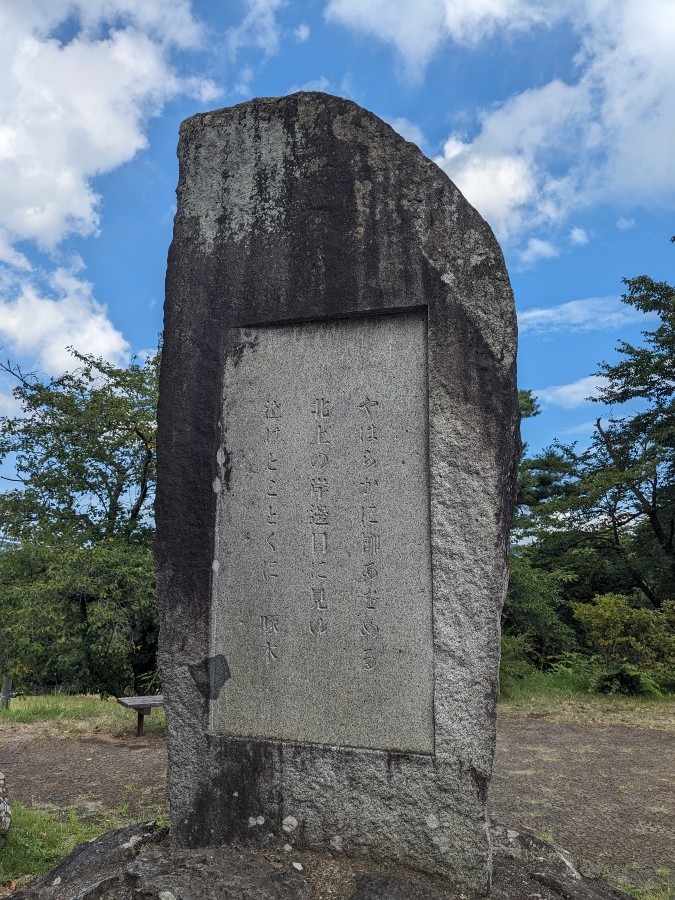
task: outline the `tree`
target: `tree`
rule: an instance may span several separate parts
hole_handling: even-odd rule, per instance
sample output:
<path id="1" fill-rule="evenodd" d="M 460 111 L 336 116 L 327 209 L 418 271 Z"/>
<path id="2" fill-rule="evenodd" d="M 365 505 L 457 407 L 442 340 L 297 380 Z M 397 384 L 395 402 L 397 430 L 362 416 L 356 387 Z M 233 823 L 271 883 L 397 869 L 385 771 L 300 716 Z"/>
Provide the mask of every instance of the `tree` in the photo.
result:
<path id="1" fill-rule="evenodd" d="M 0 418 L 0 460 L 14 454 L 15 477 L 3 477 L 21 486 L 0 495 L 0 519 L 5 534 L 18 540 L 69 539 L 84 545 L 113 537 L 147 537 L 152 528 L 151 509 L 154 481 L 155 416 L 159 354 L 142 365 L 135 363 L 125 369 L 113 366 L 105 360 L 70 350 L 81 365 L 77 370 L 46 381 L 33 374 L 25 374 L 18 366 L 7 362 L 0 367 L 17 381 L 12 393 L 22 408 L 22 416 Z"/>
<path id="2" fill-rule="evenodd" d="M 570 605 L 564 598 L 564 585 L 572 578 L 563 570 L 549 571 L 532 565 L 531 549 L 523 538 L 526 530 L 529 506 L 538 498 L 548 497 L 554 479 L 543 473 L 543 469 L 536 470 L 533 462 L 524 457 L 524 448 L 519 470 L 517 507 L 512 532 L 513 539 L 510 556 L 508 589 L 502 614 L 503 653 L 501 676 L 503 689 L 511 678 L 523 674 L 533 666 L 544 668 L 561 655 L 575 646 L 575 635 L 565 620 L 571 618 L 571 608 L 564 614 L 563 608 Z M 521 417 L 528 418 L 538 415 L 541 410 L 532 391 L 520 389 L 518 393 Z"/>
<path id="3" fill-rule="evenodd" d="M 11 666 L 16 677 L 37 688 L 55 686 L 118 693 L 130 687 L 137 691 L 153 673 L 157 631 L 152 550 L 155 467 L 155 416 L 159 355 L 125 369 L 73 350 L 79 368 L 52 380 L 26 373 L 9 361 L 0 367 L 15 380 L 14 394 L 22 414 L 0 419 L 0 459 L 13 462 L 12 488 L 0 496 L 0 529 L 6 540 L 4 552 L 0 553 L 0 628 L 5 666 Z"/>
<path id="4" fill-rule="evenodd" d="M 641 276 L 623 281 L 628 288 L 621 300 L 659 320 L 656 329 L 643 331 L 644 343 L 639 346 L 620 341 L 618 363 L 598 366 L 604 383 L 595 401 L 605 404 L 605 414 L 597 418 L 590 445 L 582 450 L 557 442 L 535 457 L 521 461 L 517 512 L 514 523 L 511 580 L 503 617 L 509 663 L 515 672 L 521 663 L 547 666 L 558 658 L 578 660 L 577 652 L 583 653 L 595 686 L 610 690 L 672 689 L 673 617 L 675 579 L 675 287 Z M 520 402 L 525 412 L 533 408 L 531 395 Z"/>
<path id="5" fill-rule="evenodd" d="M 639 531 L 649 530 L 654 541 L 653 563 L 662 568 L 659 579 L 673 597 L 675 584 L 675 288 L 667 283 L 654 281 L 646 275 L 624 280 L 629 290 L 622 296 L 623 301 L 645 312 L 658 315 L 659 324 L 655 331 L 644 331 L 645 345 L 638 347 L 622 341 L 617 349 L 623 358 L 616 364 L 601 363 L 599 373 L 608 380 L 596 400 L 609 405 L 638 401 L 643 407 L 632 414 L 610 419 L 605 425 L 599 417 L 596 422 L 592 457 L 607 467 L 600 490 L 610 511 L 612 527 L 616 532 L 627 527 Z M 660 605 L 661 592 L 655 584 L 649 600 Z"/>
<path id="6" fill-rule="evenodd" d="M 617 364 L 601 363 L 598 373 L 606 380 L 595 401 L 607 405 L 607 416 L 597 418 L 590 446 L 582 451 L 558 442 L 537 458 L 524 461 L 520 500 L 523 505 L 518 524 L 537 542 L 540 562 L 548 555 L 550 566 L 568 566 L 574 555 L 596 582 L 590 594 L 573 598 L 588 600 L 596 593 L 635 593 L 641 600 L 658 609 L 666 599 L 675 597 L 675 287 L 641 275 L 624 281 L 628 288 L 621 300 L 659 318 L 658 328 L 644 332 L 644 346 L 635 346 L 623 341 L 617 346 L 621 358 Z M 604 584 L 596 583 L 604 567 L 608 578 Z M 596 556 L 596 565 L 589 565 L 591 550 Z M 624 584 L 615 583 L 618 574 Z"/>
<path id="7" fill-rule="evenodd" d="M 540 407 L 534 394 L 530 389 L 518 389 L 518 397 L 520 412 L 522 418 L 528 418 L 535 417 L 540 414 Z"/>

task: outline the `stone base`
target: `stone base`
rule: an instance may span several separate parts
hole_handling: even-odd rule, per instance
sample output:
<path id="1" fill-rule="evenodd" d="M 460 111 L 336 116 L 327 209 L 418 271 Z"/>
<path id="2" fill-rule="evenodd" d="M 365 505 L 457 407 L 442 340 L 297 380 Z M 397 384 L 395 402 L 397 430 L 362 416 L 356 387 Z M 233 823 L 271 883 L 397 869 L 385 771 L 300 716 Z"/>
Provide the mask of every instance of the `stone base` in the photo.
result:
<path id="1" fill-rule="evenodd" d="M 399 868 L 379 869 L 341 857 L 294 851 L 290 844 L 251 851 L 235 845 L 218 849 L 172 850 L 164 830 L 149 822 L 112 832 L 80 845 L 52 871 L 12 896 L 17 900 L 137 900 L 142 897 L 163 900 L 357 900 L 465 900 L 469 895 L 452 891 L 442 881 L 424 877 Z M 522 900 L 529 897 L 551 900 L 628 900 L 628 895 L 580 875 L 566 850 L 496 824 L 491 833 L 495 847 L 495 878 L 491 897 L 495 900 Z"/>

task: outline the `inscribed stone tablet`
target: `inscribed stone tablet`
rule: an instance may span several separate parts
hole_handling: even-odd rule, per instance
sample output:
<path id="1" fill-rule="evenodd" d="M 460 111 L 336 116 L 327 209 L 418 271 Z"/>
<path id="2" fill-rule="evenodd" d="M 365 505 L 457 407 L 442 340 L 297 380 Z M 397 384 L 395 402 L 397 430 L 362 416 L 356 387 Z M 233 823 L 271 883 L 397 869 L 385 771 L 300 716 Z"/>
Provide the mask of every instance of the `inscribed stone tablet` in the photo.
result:
<path id="1" fill-rule="evenodd" d="M 224 388 L 224 437 L 229 483 L 220 487 L 213 608 L 213 651 L 226 657 L 231 675 L 212 708 L 213 730 L 229 735 L 428 753 L 434 752 L 432 600 L 429 525 L 426 314 L 414 313 L 241 330 L 242 354 L 226 362 Z"/>

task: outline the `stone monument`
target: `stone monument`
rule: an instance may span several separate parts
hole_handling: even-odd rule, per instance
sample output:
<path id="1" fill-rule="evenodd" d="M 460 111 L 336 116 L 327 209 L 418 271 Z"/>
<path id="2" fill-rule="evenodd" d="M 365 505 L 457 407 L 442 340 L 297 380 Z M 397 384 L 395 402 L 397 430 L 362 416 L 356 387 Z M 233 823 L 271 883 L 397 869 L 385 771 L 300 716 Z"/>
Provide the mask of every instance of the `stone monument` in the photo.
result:
<path id="1" fill-rule="evenodd" d="M 4 845 L 7 833 L 11 824 L 11 805 L 7 791 L 4 773 L 0 772 L 0 849 Z"/>
<path id="2" fill-rule="evenodd" d="M 519 445 L 515 372 L 516 326 L 512 294 L 501 251 L 489 227 L 439 168 L 377 117 L 348 101 L 319 93 L 300 93 L 194 116 L 180 126 L 178 206 L 168 266 L 158 437 L 157 551 L 164 692 L 167 709 L 172 840 L 179 846 L 274 842 L 400 864 L 446 878 L 450 883 L 479 895 L 490 889 L 490 849 L 485 804 L 494 750 L 501 610 Z"/>

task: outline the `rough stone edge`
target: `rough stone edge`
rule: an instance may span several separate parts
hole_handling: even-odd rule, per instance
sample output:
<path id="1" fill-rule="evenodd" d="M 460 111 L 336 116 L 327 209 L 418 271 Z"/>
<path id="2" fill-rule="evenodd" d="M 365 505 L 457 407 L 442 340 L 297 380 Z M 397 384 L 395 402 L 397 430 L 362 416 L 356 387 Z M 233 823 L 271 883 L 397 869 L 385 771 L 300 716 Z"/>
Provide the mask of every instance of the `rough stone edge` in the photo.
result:
<path id="1" fill-rule="evenodd" d="M 18 900 L 73 900 L 77 898 L 112 898 L 121 895 L 122 886 L 134 881 L 147 893 L 152 885 L 143 883 L 147 876 L 139 865 L 148 850 L 155 855 L 151 869 L 155 869 L 162 884 L 171 879 L 162 877 L 162 854 L 165 855 L 165 872 L 170 873 L 172 865 L 177 864 L 182 872 L 189 870 L 191 852 L 198 867 L 203 860 L 198 851 L 172 851 L 168 846 L 159 853 L 159 847 L 166 836 L 166 829 L 158 828 L 153 822 L 121 828 L 79 845 L 53 869 L 13 895 Z M 527 833 L 493 822 L 491 826 L 496 857 L 500 866 L 542 885 L 564 900 L 629 900 L 629 895 L 598 880 L 583 876 L 571 854 L 556 844 L 544 842 Z M 449 893 L 442 881 L 418 880 L 415 873 L 398 870 L 389 874 L 378 870 L 359 876 L 351 900 L 401 900 L 411 898 L 437 900 L 465 895 Z M 504 885 L 496 884 L 501 896 L 522 900 L 521 892 L 504 894 Z M 287 866 L 273 876 L 278 882 L 290 870 Z M 292 881 L 299 885 L 305 881 L 295 869 Z"/>
<path id="2" fill-rule="evenodd" d="M 453 451 L 459 445 L 464 462 L 472 455 L 472 482 L 468 494 L 480 483 L 485 497 L 485 470 L 494 471 L 494 481 L 486 492 L 502 504 L 493 528 L 492 512 L 486 504 L 490 534 L 478 527 L 479 547 L 501 560 L 484 584 L 466 583 L 470 595 L 475 598 L 483 615 L 481 641 L 489 650 L 480 664 L 472 654 L 466 634 L 475 634 L 476 601 L 439 612 L 440 645 L 450 618 L 455 639 L 452 652 L 445 646 L 438 647 L 447 662 L 438 665 L 436 683 L 437 708 L 451 727 L 440 751 L 461 764 L 462 789 L 467 797 L 473 792 L 482 811 L 494 751 L 494 708 L 499 657 L 499 614 L 505 583 L 506 544 L 511 500 L 504 505 L 506 495 L 513 498 L 517 413 L 511 408 L 511 435 L 505 434 L 499 446 L 488 440 L 487 456 L 479 452 L 476 436 L 490 434 L 490 423 L 504 415 L 504 389 L 484 392 L 483 401 L 493 410 L 482 421 L 474 415 L 468 397 L 454 396 L 452 375 L 436 372 L 439 391 L 431 400 L 457 428 L 454 436 L 432 429 L 433 450 L 450 462 L 434 486 L 435 521 L 442 523 L 435 536 L 434 551 L 438 559 L 445 552 L 445 535 L 453 529 L 453 505 L 447 501 L 445 484 L 463 473 L 453 468 Z M 429 315 L 430 381 L 434 357 L 442 354 L 449 335 L 461 348 L 462 337 L 448 331 L 448 322 L 461 323 L 462 334 L 480 334 L 485 366 L 513 380 L 515 323 L 512 298 L 501 252 L 489 228 L 439 169 L 380 120 L 348 101 L 322 95 L 318 99 L 338 112 L 333 128 L 349 136 L 351 128 L 386 136 L 402 164 L 410 168 L 436 212 L 442 211 L 437 221 L 428 209 L 415 219 L 423 249 L 409 284 L 402 280 L 399 285 L 382 276 L 382 294 L 390 290 L 389 305 L 386 309 L 359 282 L 353 315 L 415 307 L 414 296 L 426 300 L 423 286 L 431 284 L 438 300 L 440 290 L 445 298 L 444 315 Z M 176 687 L 174 701 L 168 701 L 170 758 L 187 773 L 187 780 L 170 778 L 173 818 L 177 841 L 208 840 L 208 833 L 190 838 L 190 809 L 201 782 L 206 791 L 211 756 L 204 733 L 208 729 L 208 704 L 198 702 L 183 667 L 200 664 L 208 657 L 207 636 L 201 618 L 192 632 L 164 640 L 171 624 L 163 617 L 164 674 Z M 198 258 L 192 270 L 177 266 L 181 241 L 190 241 L 191 215 L 177 214 L 167 286 L 174 302 L 171 314 L 184 344 L 183 359 L 198 357 L 207 341 L 206 324 L 188 326 L 185 310 L 194 289 L 207 293 L 198 315 L 208 317 L 209 302 L 214 302 L 209 270 L 218 283 L 218 261 L 210 257 L 208 221 L 201 250 L 192 242 Z M 206 165 L 208 189 L 219 180 L 218 155 L 209 147 L 209 128 L 227 132 L 228 123 L 248 115 L 265 119 L 294 104 L 299 118 L 313 114 L 309 107 L 317 95 L 264 99 L 203 115 L 196 115 L 181 125 L 179 198 L 185 195 L 187 172 L 200 152 Z M 199 609 L 204 599 L 191 605 L 189 598 L 197 596 L 195 565 L 193 558 L 191 583 L 182 594 L 173 589 L 174 606 Z M 458 564 L 438 573 L 441 593 L 449 593 L 455 587 Z M 173 562 L 160 567 L 160 595 L 170 596 Z M 449 231 L 462 231 L 448 255 L 445 237 Z M 402 198 L 411 208 L 416 198 L 412 195 Z M 445 689 L 449 683 L 454 685 L 454 696 Z M 457 716 L 459 710 L 470 710 L 469 715 Z M 451 318 L 447 299 L 452 294 Z M 465 544 L 472 544 L 473 534 L 468 535 Z"/>
<path id="3" fill-rule="evenodd" d="M 168 834 L 167 828 L 158 826 L 155 820 L 127 826 L 108 832 L 78 845 L 59 863 L 47 873 L 12 895 L 17 900 L 41 900 L 45 898 L 58 897 L 70 893 L 69 885 L 76 880 L 84 880 L 91 888 L 100 885 L 117 874 L 112 872 L 103 879 L 100 874 L 109 868 L 124 867 L 138 855 L 147 845 L 156 843 Z"/>
<path id="4" fill-rule="evenodd" d="M 553 889 L 566 900 L 628 900 L 629 895 L 596 878 L 589 878 L 581 872 L 581 867 L 575 860 L 571 853 L 555 842 L 546 842 L 526 832 L 521 832 L 492 821 L 491 830 L 494 853 L 502 858 L 523 863 L 530 877 L 544 886 Z"/>

